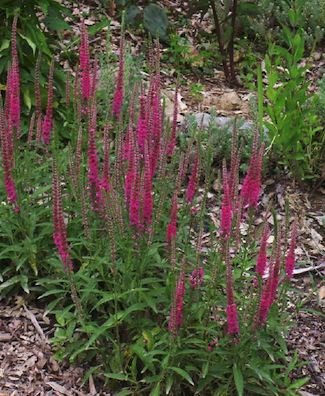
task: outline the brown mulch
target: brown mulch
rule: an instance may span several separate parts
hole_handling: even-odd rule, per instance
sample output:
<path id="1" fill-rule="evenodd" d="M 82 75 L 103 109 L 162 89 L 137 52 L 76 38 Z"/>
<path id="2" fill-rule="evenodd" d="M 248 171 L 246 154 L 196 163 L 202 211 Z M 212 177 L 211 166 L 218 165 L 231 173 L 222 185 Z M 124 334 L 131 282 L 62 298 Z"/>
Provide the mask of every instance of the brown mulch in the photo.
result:
<path id="1" fill-rule="evenodd" d="M 16 305 L 10 305 L 0 302 L 0 396 L 62 396 L 85 396 L 99 394 L 94 392 L 88 393 L 82 385 L 82 379 L 85 372 L 80 368 L 69 366 L 64 363 L 59 363 L 54 359 L 49 340 L 53 332 L 53 325 L 42 309 L 27 307 L 21 298 L 17 298 Z"/>
<path id="2" fill-rule="evenodd" d="M 309 377 L 310 381 L 303 386 L 301 394 L 305 396 L 313 395 L 320 396 L 325 394 L 325 300 L 324 287 L 321 280 L 316 280 L 314 285 L 312 284 L 314 280 L 311 276 L 305 276 L 304 278 L 294 279 L 294 286 L 304 293 L 299 302 L 303 303 L 303 307 L 293 321 L 293 325 L 287 338 L 288 347 L 291 354 L 297 351 L 299 359 L 304 362 L 304 366 L 297 368 L 294 372 L 293 379 L 297 380 L 298 378 Z"/>

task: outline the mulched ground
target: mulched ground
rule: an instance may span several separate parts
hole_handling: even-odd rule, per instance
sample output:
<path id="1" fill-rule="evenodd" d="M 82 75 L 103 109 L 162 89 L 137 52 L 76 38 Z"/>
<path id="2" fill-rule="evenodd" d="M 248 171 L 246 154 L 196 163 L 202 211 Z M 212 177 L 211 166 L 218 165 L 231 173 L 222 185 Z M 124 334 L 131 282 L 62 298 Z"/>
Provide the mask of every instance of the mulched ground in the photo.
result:
<path id="1" fill-rule="evenodd" d="M 309 377 L 310 381 L 303 387 L 302 396 L 316 395 L 320 396 L 325 394 L 325 300 L 324 287 L 320 278 L 314 279 L 315 285 L 312 285 L 313 278 L 309 275 L 298 279 L 294 279 L 294 286 L 298 289 L 303 292 L 298 303 L 303 303 L 303 307 L 299 314 L 294 318 L 292 327 L 287 338 L 289 351 L 292 355 L 296 350 L 300 359 L 306 363 L 303 366 L 295 370 L 292 379 L 296 380 L 303 377 Z"/>
<path id="2" fill-rule="evenodd" d="M 16 304 L 0 303 L 0 396 L 70 396 L 103 395 L 105 393 L 88 393 L 82 386 L 83 370 L 66 364 L 60 364 L 53 357 L 53 353 L 49 341 L 54 329 L 49 319 L 41 309 L 26 306 L 22 298 L 17 297 Z"/>

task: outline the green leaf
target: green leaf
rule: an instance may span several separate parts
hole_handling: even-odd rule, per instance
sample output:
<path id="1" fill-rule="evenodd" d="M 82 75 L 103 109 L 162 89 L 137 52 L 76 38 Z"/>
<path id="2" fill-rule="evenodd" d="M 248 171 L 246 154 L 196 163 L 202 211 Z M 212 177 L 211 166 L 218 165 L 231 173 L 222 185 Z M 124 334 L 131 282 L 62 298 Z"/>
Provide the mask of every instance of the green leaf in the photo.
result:
<path id="1" fill-rule="evenodd" d="M 116 396 L 128 396 L 133 394 L 133 391 L 126 389 L 124 389 L 119 392 L 114 395 Z"/>
<path id="2" fill-rule="evenodd" d="M 20 284 L 23 290 L 28 294 L 29 294 L 28 279 L 29 278 L 25 275 L 21 275 L 20 278 Z"/>
<path id="3" fill-rule="evenodd" d="M 166 388 L 165 392 L 167 396 L 168 395 L 172 387 L 173 383 L 173 376 L 169 376 L 166 381 Z"/>
<path id="4" fill-rule="evenodd" d="M 66 30 L 71 30 L 71 28 L 69 24 L 65 22 L 63 18 L 58 10 L 52 7 L 49 9 L 47 17 L 44 19 L 44 23 L 49 29 L 57 31 Z"/>
<path id="5" fill-rule="evenodd" d="M 17 275 L 9 279 L 5 282 L 0 285 L 0 291 L 5 289 L 16 284 L 21 282 L 21 275 Z"/>
<path id="6" fill-rule="evenodd" d="M 233 370 L 234 379 L 238 395 L 238 396 L 242 396 L 243 395 L 244 387 L 243 376 L 241 371 L 238 367 L 236 363 L 235 365 L 234 363 Z"/>
<path id="7" fill-rule="evenodd" d="M 144 26 L 150 33 L 153 37 L 157 37 L 165 41 L 167 40 L 167 31 L 169 24 L 168 18 L 163 8 L 155 4 L 150 4 L 144 8 Z"/>
<path id="8" fill-rule="evenodd" d="M 34 55 L 35 55 L 36 49 L 36 45 L 31 38 L 20 33 L 18 34 L 28 43 L 32 50 Z"/>
<path id="9" fill-rule="evenodd" d="M 29 111 L 31 108 L 32 103 L 31 102 L 31 98 L 29 88 L 24 88 L 26 89 L 22 89 L 23 96 L 25 105 L 26 105 Z"/>
<path id="10" fill-rule="evenodd" d="M 160 382 L 158 382 L 153 390 L 151 391 L 150 396 L 159 396 L 160 394 Z"/>
<path id="11" fill-rule="evenodd" d="M 293 383 L 287 388 L 290 389 L 298 389 L 300 388 L 308 382 L 309 382 L 310 378 L 309 377 L 305 377 L 300 379 L 299 379 Z"/>
<path id="12" fill-rule="evenodd" d="M 104 375 L 105 377 L 121 381 L 127 381 L 128 379 L 128 375 L 121 373 L 104 373 Z"/>
<path id="13" fill-rule="evenodd" d="M 92 36 L 96 34 L 96 33 L 100 31 L 105 27 L 109 26 L 111 22 L 110 19 L 105 19 L 95 24 L 90 27 L 89 26 L 88 32 L 90 36 Z"/>
<path id="14" fill-rule="evenodd" d="M 171 367 L 169 368 L 178 374 L 186 380 L 192 385 L 194 385 L 193 379 L 191 377 L 186 371 L 178 367 Z"/>
<path id="15" fill-rule="evenodd" d="M 253 16 L 259 15 L 261 13 L 261 9 L 258 5 L 254 3 L 244 2 L 240 2 L 238 5 L 238 15 L 242 15 Z"/>
<path id="16" fill-rule="evenodd" d="M 2 43 L 0 47 L 0 52 L 1 52 L 5 49 L 9 48 L 10 44 L 10 40 L 6 39 L 4 39 L 3 38 Z"/>

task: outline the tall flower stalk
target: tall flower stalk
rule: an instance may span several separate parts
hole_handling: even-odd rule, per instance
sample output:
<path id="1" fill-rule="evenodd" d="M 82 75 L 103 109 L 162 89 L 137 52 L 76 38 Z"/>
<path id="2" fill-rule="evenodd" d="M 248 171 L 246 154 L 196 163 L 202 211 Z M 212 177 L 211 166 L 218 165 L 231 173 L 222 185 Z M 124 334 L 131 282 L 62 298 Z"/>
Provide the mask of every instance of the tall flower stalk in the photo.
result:
<path id="1" fill-rule="evenodd" d="M 17 47 L 17 21 L 18 17 L 15 15 L 13 22 L 12 28 L 11 47 L 11 54 L 12 60 L 10 68 L 9 76 L 9 99 L 8 97 L 9 105 L 9 114 L 8 122 L 15 131 L 16 129 L 16 137 L 18 137 L 20 132 L 20 82 L 19 65 Z"/>
<path id="2" fill-rule="evenodd" d="M 53 211 L 53 222 L 54 228 L 53 239 L 64 267 L 66 271 L 72 271 L 73 269 L 72 261 L 70 256 L 69 247 L 67 239 L 67 232 L 64 217 L 62 205 L 62 195 L 60 181 L 58 173 L 57 166 L 55 161 L 53 161 L 53 168 L 52 189 Z"/>
<path id="3" fill-rule="evenodd" d="M 45 144 L 48 145 L 50 144 L 52 127 L 53 127 L 53 83 L 54 65 L 54 61 L 52 61 L 51 64 L 49 73 L 48 84 L 48 94 L 47 107 L 45 117 L 43 121 L 42 128 L 42 137 Z"/>
<path id="4" fill-rule="evenodd" d="M 90 68 L 90 64 L 89 45 L 88 32 L 84 20 L 81 23 L 81 35 L 80 40 L 79 57 L 80 67 L 81 83 L 81 87 L 82 99 L 85 101 L 89 101 L 91 94 L 91 85 Z"/>
<path id="5" fill-rule="evenodd" d="M 232 224 L 232 206 L 230 198 L 229 184 L 228 179 L 227 170 L 225 161 L 224 160 L 223 166 L 223 170 L 222 174 L 223 178 L 223 197 L 221 207 L 220 233 L 224 239 L 228 239 L 230 237 Z"/>
<path id="6" fill-rule="evenodd" d="M 15 213 L 20 211 L 17 201 L 17 197 L 15 184 L 13 176 L 14 161 L 13 140 L 13 132 L 10 117 L 7 123 L 6 121 L 4 112 L 2 107 L 0 103 L 0 138 L 1 146 L 2 162 L 4 178 L 4 183 L 8 202 L 13 206 Z"/>
<path id="7" fill-rule="evenodd" d="M 287 278 L 290 279 L 292 278 L 294 269 L 295 267 L 295 253 L 297 234 L 297 222 L 296 220 L 292 223 L 291 232 L 291 239 L 288 253 L 286 257 L 285 266 L 285 270 Z"/>
<path id="8" fill-rule="evenodd" d="M 125 64 L 124 55 L 124 37 L 122 36 L 120 40 L 119 59 L 119 67 L 118 71 L 116 87 L 113 100 L 112 111 L 113 116 L 117 119 L 119 119 L 121 115 L 121 111 L 123 103 L 124 97 L 124 62 Z"/>

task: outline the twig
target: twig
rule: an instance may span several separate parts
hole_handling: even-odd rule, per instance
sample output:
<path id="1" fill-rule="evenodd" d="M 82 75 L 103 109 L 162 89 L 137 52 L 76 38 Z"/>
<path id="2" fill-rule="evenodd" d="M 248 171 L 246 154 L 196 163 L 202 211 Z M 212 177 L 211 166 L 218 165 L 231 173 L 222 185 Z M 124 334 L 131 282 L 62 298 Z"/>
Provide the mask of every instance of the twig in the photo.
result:
<path id="1" fill-rule="evenodd" d="M 44 333 L 35 316 L 24 304 L 23 306 L 28 316 L 35 328 L 38 333 L 44 342 L 46 342 L 46 338 Z"/>

